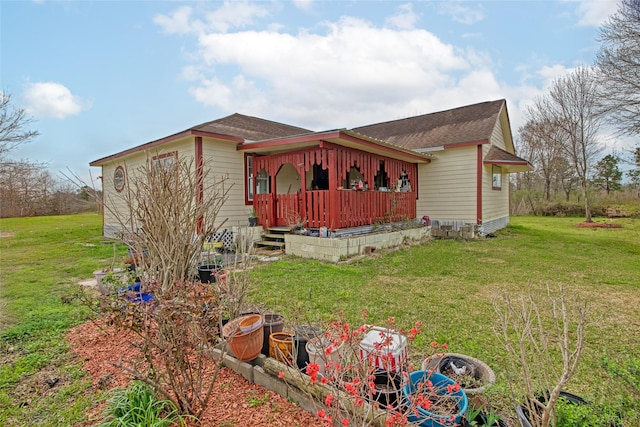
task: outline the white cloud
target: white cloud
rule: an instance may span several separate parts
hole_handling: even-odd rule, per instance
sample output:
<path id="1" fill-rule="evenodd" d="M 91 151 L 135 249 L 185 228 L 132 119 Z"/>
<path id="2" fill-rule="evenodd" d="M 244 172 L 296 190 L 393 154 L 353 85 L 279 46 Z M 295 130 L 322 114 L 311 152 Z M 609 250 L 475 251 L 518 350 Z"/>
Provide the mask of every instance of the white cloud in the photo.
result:
<path id="1" fill-rule="evenodd" d="M 73 95 L 69 89 L 60 83 L 54 82 L 37 82 L 28 84 L 24 93 L 24 97 L 26 101 L 26 111 L 30 114 L 36 117 L 51 117 L 61 119 L 78 114 L 82 111 L 90 108 L 90 103 L 83 101 L 80 97 Z"/>
<path id="2" fill-rule="evenodd" d="M 314 2 L 314 0 L 293 0 L 293 3 L 298 9 L 307 11 L 312 9 Z"/>
<path id="3" fill-rule="evenodd" d="M 445 1 L 440 4 L 440 13 L 450 16 L 455 21 L 463 24 L 470 25 L 483 20 L 484 18 L 484 12 L 482 6 L 479 4 L 474 5 L 475 7 L 470 6 L 469 2 L 463 3 L 459 1 Z"/>
<path id="4" fill-rule="evenodd" d="M 563 65 L 559 64 L 555 64 L 551 65 L 548 65 L 541 68 L 535 73 L 542 78 L 542 87 L 547 90 L 550 87 L 554 80 L 573 71 L 575 68 L 569 68 Z"/>
<path id="5" fill-rule="evenodd" d="M 410 29 L 414 28 L 416 23 L 418 20 L 418 16 L 414 12 L 411 4 L 409 3 L 398 6 L 396 14 L 386 19 L 387 24 L 393 27 L 400 29 Z"/>
<path id="6" fill-rule="evenodd" d="M 199 71 L 194 73 L 193 63 L 184 70 L 189 77 L 200 75 L 200 81 L 190 92 L 200 101 L 208 105 L 237 110 L 253 109 L 252 114 L 265 114 L 273 118 L 275 112 L 295 122 L 320 128 L 346 125 L 345 120 L 336 121 L 336 111 L 343 111 L 341 118 L 352 116 L 352 125 L 363 124 L 362 117 L 369 113 L 380 115 L 381 120 L 393 109 L 396 116 L 415 100 L 423 99 L 440 88 L 456 86 L 450 73 L 463 73 L 473 65 L 463 54 L 425 30 L 409 30 L 399 31 L 376 27 L 360 19 L 344 18 L 335 23 L 325 23 L 321 34 L 304 31 L 294 35 L 269 31 L 248 31 L 232 33 L 210 33 L 199 38 L 201 64 L 195 64 Z M 225 78 L 225 71 L 232 74 Z"/>
<path id="7" fill-rule="evenodd" d="M 181 34 L 192 33 L 199 34 L 209 31 L 213 31 L 226 32 L 234 28 L 243 28 L 252 24 L 256 18 L 267 16 L 268 12 L 266 8 L 258 4 L 241 1 L 225 1 L 219 8 L 213 11 L 203 13 L 201 12 L 194 13 L 193 7 L 183 6 L 170 13 L 169 15 L 158 14 L 153 18 L 153 22 L 162 27 L 163 31 L 169 34 Z M 195 18 L 194 15 L 200 16 L 204 16 L 204 20 Z"/>
<path id="8" fill-rule="evenodd" d="M 161 27 L 165 33 L 172 34 L 189 33 L 195 31 L 196 22 L 191 20 L 192 8 L 188 6 L 184 6 L 175 10 L 167 16 L 167 15 L 158 14 L 153 18 L 153 22 Z M 201 31 L 201 22 L 199 28 Z"/>
<path id="9" fill-rule="evenodd" d="M 515 132 L 520 124 L 523 108 L 541 92 L 542 82 L 550 81 L 565 70 L 559 66 L 526 65 L 529 77 L 520 84 L 510 86 L 496 78 L 496 64 L 487 52 L 470 49 L 461 49 L 446 43 L 427 30 L 415 28 L 410 5 L 401 5 L 383 27 L 361 19 L 345 16 L 334 22 L 323 22 L 290 34 L 274 23 L 261 23 L 261 30 L 250 28 L 231 31 L 230 27 L 215 29 L 205 26 L 197 36 L 197 51 L 191 52 L 183 69 L 182 78 L 192 83 L 189 92 L 201 104 L 228 112 L 238 112 L 318 130 L 357 126 L 437 111 L 489 100 L 507 98 L 512 127 Z M 193 16 L 187 26 L 193 27 L 196 20 Z M 394 19 L 402 15 L 407 19 Z"/>
<path id="10" fill-rule="evenodd" d="M 622 0 L 582 0 L 578 2 L 577 11 L 579 18 L 578 24 L 582 26 L 590 26 L 599 27 L 607 20 L 608 16 L 616 12 L 621 1 Z"/>

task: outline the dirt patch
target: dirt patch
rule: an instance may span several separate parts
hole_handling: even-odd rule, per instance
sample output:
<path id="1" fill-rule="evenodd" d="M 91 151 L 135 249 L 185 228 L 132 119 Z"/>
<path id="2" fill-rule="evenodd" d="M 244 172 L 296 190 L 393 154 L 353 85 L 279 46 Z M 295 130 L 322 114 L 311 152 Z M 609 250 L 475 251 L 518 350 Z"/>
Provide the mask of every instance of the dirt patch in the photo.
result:
<path id="1" fill-rule="evenodd" d="M 587 222 L 586 221 L 577 224 L 577 227 L 582 228 L 622 228 L 622 225 L 618 223 L 606 222 L 595 222 L 597 221 Z"/>
<path id="2" fill-rule="evenodd" d="M 15 233 L 13 232 L 0 232 L 0 238 L 10 238 L 15 237 Z"/>
<path id="3" fill-rule="evenodd" d="M 248 381 L 231 370 L 224 368 L 219 373 L 214 393 L 200 425 L 211 426 L 227 425 L 236 427 L 263 426 L 322 426 L 320 419 L 272 391 Z M 72 347 L 72 351 L 82 359 L 84 368 L 90 377 L 94 388 L 105 390 L 120 386 L 127 386 L 132 379 L 121 370 L 113 366 L 120 358 L 133 359 L 139 354 L 133 345 L 137 339 L 134 335 L 115 330 L 103 324 L 88 322 L 74 328 L 69 332 L 68 339 Z M 99 402 L 88 415 L 89 421 L 86 426 L 96 425 L 100 420 L 105 405 Z"/>

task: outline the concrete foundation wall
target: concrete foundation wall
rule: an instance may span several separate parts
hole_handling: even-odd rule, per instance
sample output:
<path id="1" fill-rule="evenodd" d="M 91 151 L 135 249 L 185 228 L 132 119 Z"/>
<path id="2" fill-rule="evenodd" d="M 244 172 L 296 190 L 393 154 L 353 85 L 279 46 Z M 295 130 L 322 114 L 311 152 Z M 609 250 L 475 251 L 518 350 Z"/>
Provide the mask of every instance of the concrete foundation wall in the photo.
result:
<path id="1" fill-rule="evenodd" d="M 395 247 L 401 245 L 405 239 L 420 240 L 430 236 L 431 227 L 415 228 L 349 237 L 329 238 L 323 238 L 290 234 L 285 235 L 285 253 L 306 258 L 334 262 L 365 253 L 365 251 Z"/>

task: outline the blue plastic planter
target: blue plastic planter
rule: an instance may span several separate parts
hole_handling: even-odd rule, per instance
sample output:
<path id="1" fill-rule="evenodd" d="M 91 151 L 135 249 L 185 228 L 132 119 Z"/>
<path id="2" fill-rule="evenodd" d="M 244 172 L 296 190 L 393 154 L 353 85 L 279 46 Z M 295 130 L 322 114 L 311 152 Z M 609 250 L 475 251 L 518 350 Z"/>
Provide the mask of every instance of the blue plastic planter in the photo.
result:
<path id="1" fill-rule="evenodd" d="M 136 282 L 136 283 L 125 288 L 118 289 L 118 294 L 127 293 L 128 295 L 125 297 L 129 300 L 135 303 L 147 303 L 153 300 L 153 295 L 147 293 L 141 292 L 141 282 Z M 129 294 L 130 292 L 134 293 L 133 295 Z"/>
<path id="2" fill-rule="evenodd" d="M 449 427 L 460 424 L 468 406 L 468 399 L 463 389 L 450 394 L 456 399 L 459 409 L 453 420 L 450 415 L 439 415 L 428 411 L 418 406 L 413 406 L 417 411 L 410 410 L 408 417 L 409 421 L 416 423 L 424 427 Z M 435 388 L 439 390 L 439 394 L 447 394 L 447 385 L 455 385 L 454 381 L 444 375 L 434 372 L 420 370 L 409 373 L 409 381 L 402 389 L 408 407 L 412 407 L 411 397 L 416 392 L 417 384 L 430 380 L 433 384 Z"/>

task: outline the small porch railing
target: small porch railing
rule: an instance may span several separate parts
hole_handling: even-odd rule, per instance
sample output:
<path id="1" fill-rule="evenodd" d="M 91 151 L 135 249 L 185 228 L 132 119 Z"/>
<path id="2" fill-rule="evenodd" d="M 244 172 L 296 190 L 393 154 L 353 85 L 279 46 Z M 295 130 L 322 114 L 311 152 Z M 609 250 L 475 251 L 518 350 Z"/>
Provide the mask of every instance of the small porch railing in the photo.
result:
<path id="1" fill-rule="evenodd" d="M 327 227 L 331 229 L 339 229 L 373 224 L 377 222 L 395 222 L 416 217 L 416 209 L 415 194 L 411 192 L 393 192 L 338 190 L 335 200 L 330 200 L 331 192 L 327 190 L 313 190 L 300 193 L 286 195 L 260 194 L 254 196 L 254 207 L 258 216 L 260 225 L 266 226 L 290 226 L 303 224 L 309 228 Z"/>

